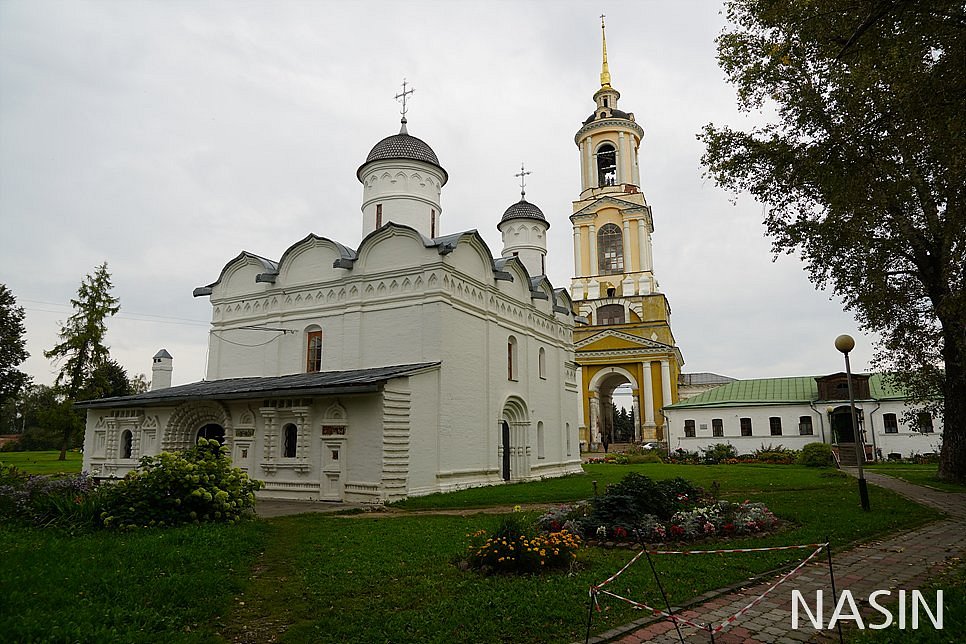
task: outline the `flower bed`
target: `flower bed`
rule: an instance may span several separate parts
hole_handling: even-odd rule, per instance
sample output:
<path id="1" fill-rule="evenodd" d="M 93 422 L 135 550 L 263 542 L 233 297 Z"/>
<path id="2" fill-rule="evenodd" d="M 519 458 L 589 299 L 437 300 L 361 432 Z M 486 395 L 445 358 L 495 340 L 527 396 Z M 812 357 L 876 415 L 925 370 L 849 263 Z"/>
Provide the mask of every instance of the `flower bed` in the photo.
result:
<path id="1" fill-rule="evenodd" d="M 648 543 L 674 541 L 693 541 L 710 538 L 737 536 L 772 531 L 778 527 L 778 520 L 764 504 L 747 501 L 736 503 L 715 499 L 684 479 L 655 481 L 635 473 L 608 487 L 604 494 L 588 501 L 558 506 L 537 519 L 537 526 L 546 531 L 565 529 L 591 542 Z"/>
<path id="2" fill-rule="evenodd" d="M 564 528 L 546 533 L 537 533 L 531 524 L 517 514 L 505 519 L 498 530 L 491 536 L 484 529 L 470 535 L 471 540 L 467 558 L 462 562 L 466 567 L 486 574 L 499 573 L 537 573 L 547 570 L 568 568 L 576 558 L 581 542 L 580 537 Z"/>

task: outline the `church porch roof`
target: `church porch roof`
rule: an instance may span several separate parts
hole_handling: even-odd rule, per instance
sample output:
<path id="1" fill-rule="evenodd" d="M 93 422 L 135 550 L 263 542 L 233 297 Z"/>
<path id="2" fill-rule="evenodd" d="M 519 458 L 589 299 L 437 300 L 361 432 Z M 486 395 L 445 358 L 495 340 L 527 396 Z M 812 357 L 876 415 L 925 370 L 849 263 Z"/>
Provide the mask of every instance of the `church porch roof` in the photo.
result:
<path id="1" fill-rule="evenodd" d="M 207 399 L 217 400 L 255 398 L 266 396 L 301 396 L 375 392 L 380 385 L 393 378 L 412 375 L 439 367 L 441 363 L 431 362 L 353 370 L 293 374 L 283 376 L 236 378 L 197 382 L 134 395 L 77 402 L 75 406 L 79 409 L 152 406 Z"/>

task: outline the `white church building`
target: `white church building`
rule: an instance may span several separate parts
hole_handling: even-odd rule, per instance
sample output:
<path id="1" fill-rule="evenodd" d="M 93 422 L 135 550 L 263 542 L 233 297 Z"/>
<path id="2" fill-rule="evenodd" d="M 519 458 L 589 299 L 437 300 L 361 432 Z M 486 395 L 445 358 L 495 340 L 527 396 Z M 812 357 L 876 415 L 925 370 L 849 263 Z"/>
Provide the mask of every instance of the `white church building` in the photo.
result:
<path id="1" fill-rule="evenodd" d="M 441 236 L 441 191 L 449 177 L 429 145 L 408 133 L 404 105 L 401 131 L 376 143 L 356 174 L 363 187 L 362 219 L 364 238 L 356 250 L 313 233 L 296 242 L 276 261 L 243 251 L 227 263 L 214 283 L 195 289 L 194 296 L 211 298 L 212 315 L 206 380 L 171 388 L 172 357 L 164 350 L 155 355 L 152 390 L 143 394 L 80 403 L 87 413 L 83 468 L 98 477 L 121 477 L 136 467 L 139 457 L 187 448 L 201 436 L 217 438 L 230 448 L 233 463 L 264 483 L 263 497 L 378 502 L 468 487 L 580 473 L 577 366 L 574 360 L 572 303 L 566 289 L 554 289 L 544 275 L 548 222 L 540 209 L 523 198 L 508 208 L 497 225 L 503 235 L 502 255 L 495 258 L 476 230 Z"/>

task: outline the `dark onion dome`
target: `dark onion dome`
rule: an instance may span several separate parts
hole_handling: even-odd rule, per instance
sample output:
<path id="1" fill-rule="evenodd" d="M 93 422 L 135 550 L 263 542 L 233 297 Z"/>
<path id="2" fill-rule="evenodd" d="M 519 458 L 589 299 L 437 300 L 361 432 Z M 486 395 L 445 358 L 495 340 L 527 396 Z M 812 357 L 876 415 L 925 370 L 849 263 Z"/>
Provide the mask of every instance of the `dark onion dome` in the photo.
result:
<path id="1" fill-rule="evenodd" d="M 522 199 L 507 208 L 501 219 L 501 223 L 514 219 L 535 219 L 546 223 L 549 229 L 549 223 L 546 219 L 540 208 L 524 199 Z"/>
<path id="2" fill-rule="evenodd" d="M 602 116 L 598 117 L 598 112 L 596 111 L 589 116 L 583 123 L 583 126 L 596 120 L 602 120 L 606 118 L 616 118 L 628 120 L 633 120 L 632 115 L 626 112 L 611 108 L 605 109 L 609 116 Z"/>
<path id="3" fill-rule="evenodd" d="M 380 160 L 403 159 L 420 161 L 437 167 L 443 174 L 443 185 L 448 181 L 448 174 L 441 166 L 435 153 L 429 145 L 419 138 L 402 131 L 402 132 L 387 137 L 378 142 L 371 150 L 365 162 L 357 172 L 357 177 L 362 181 L 362 168 L 371 162 Z"/>

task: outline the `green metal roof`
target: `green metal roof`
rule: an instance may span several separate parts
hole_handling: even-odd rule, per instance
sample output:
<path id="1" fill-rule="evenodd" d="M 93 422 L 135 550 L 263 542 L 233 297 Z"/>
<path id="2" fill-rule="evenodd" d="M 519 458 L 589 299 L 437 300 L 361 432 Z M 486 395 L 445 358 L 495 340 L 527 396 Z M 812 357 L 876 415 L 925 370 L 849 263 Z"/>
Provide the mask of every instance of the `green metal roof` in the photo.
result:
<path id="1" fill-rule="evenodd" d="M 727 407 L 757 405 L 807 404 L 818 400 L 818 389 L 816 378 L 825 376 L 799 376 L 794 377 L 742 380 L 738 380 L 720 386 L 669 406 L 670 409 L 677 409 L 701 407 Z M 882 374 L 871 374 L 869 382 L 871 398 L 876 400 L 904 398 L 901 392 L 885 384 Z"/>

